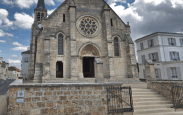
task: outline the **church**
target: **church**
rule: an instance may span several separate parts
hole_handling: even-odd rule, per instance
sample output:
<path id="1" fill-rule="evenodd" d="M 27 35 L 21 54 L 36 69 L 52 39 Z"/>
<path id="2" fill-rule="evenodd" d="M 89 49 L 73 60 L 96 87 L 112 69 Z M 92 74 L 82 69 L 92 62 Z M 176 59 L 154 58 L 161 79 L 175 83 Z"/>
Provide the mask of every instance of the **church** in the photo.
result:
<path id="1" fill-rule="evenodd" d="M 47 10 L 45 6 L 44 0 L 38 0 L 37 6 L 34 10 L 34 22 L 32 25 L 31 35 L 30 54 L 31 52 L 29 67 L 29 78 L 33 80 L 34 83 L 59 83 L 77 81 L 101 82 L 107 81 L 118 80 L 128 78 L 138 78 L 136 63 L 134 44 L 130 35 L 131 33 L 129 23 L 124 23 L 121 19 L 104 0 L 66 0 L 47 17 Z"/>

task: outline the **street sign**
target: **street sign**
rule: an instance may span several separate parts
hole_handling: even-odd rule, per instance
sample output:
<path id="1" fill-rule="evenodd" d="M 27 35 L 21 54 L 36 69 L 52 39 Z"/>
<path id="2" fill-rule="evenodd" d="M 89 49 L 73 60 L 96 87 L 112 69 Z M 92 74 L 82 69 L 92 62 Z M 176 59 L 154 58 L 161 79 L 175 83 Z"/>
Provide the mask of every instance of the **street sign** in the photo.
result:
<path id="1" fill-rule="evenodd" d="M 25 91 L 23 90 L 18 90 L 18 94 L 17 97 L 24 97 L 24 95 Z"/>
<path id="2" fill-rule="evenodd" d="M 19 103 L 23 103 L 24 101 L 24 99 L 17 99 L 18 104 Z"/>

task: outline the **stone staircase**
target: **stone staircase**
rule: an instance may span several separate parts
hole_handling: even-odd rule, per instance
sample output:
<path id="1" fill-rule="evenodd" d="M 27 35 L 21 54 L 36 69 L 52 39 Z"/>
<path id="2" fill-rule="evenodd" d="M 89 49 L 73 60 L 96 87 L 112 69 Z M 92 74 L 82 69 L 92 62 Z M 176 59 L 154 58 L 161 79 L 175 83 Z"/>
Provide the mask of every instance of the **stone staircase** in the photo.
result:
<path id="1" fill-rule="evenodd" d="M 175 109 L 170 107 L 174 106 L 173 105 L 172 102 L 168 100 L 164 97 L 163 97 L 159 94 L 153 90 L 151 89 L 147 89 L 144 84 L 142 87 L 135 87 L 135 85 L 132 85 L 132 95 L 133 99 L 134 113 L 133 115 L 183 115 L 183 109 L 175 111 Z"/>

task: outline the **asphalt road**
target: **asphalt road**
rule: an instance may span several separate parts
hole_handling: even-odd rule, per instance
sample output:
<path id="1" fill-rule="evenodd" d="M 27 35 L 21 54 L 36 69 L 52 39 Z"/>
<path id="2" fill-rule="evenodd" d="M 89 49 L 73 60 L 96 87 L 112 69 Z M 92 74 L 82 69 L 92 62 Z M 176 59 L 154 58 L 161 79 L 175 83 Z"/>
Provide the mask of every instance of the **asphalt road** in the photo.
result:
<path id="1" fill-rule="evenodd" d="M 6 97 L 8 96 L 7 92 L 9 89 L 9 84 L 10 84 L 15 80 L 0 80 L 0 115 L 6 115 L 7 111 L 7 106 Z"/>

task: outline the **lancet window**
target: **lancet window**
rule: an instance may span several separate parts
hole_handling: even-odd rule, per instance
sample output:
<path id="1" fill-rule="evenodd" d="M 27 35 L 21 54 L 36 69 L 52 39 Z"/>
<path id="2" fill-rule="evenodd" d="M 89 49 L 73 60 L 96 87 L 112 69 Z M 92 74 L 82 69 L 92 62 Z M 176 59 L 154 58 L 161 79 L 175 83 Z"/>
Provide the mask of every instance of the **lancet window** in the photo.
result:
<path id="1" fill-rule="evenodd" d="M 60 34 L 58 36 L 58 55 L 63 55 L 63 36 L 64 35 Z"/>
<path id="2" fill-rule="evenodd" d="M 114 54 L 115 56 L 119 56 L 119 42 L 117 37 L 115 37 L 114 40 Z"/>

